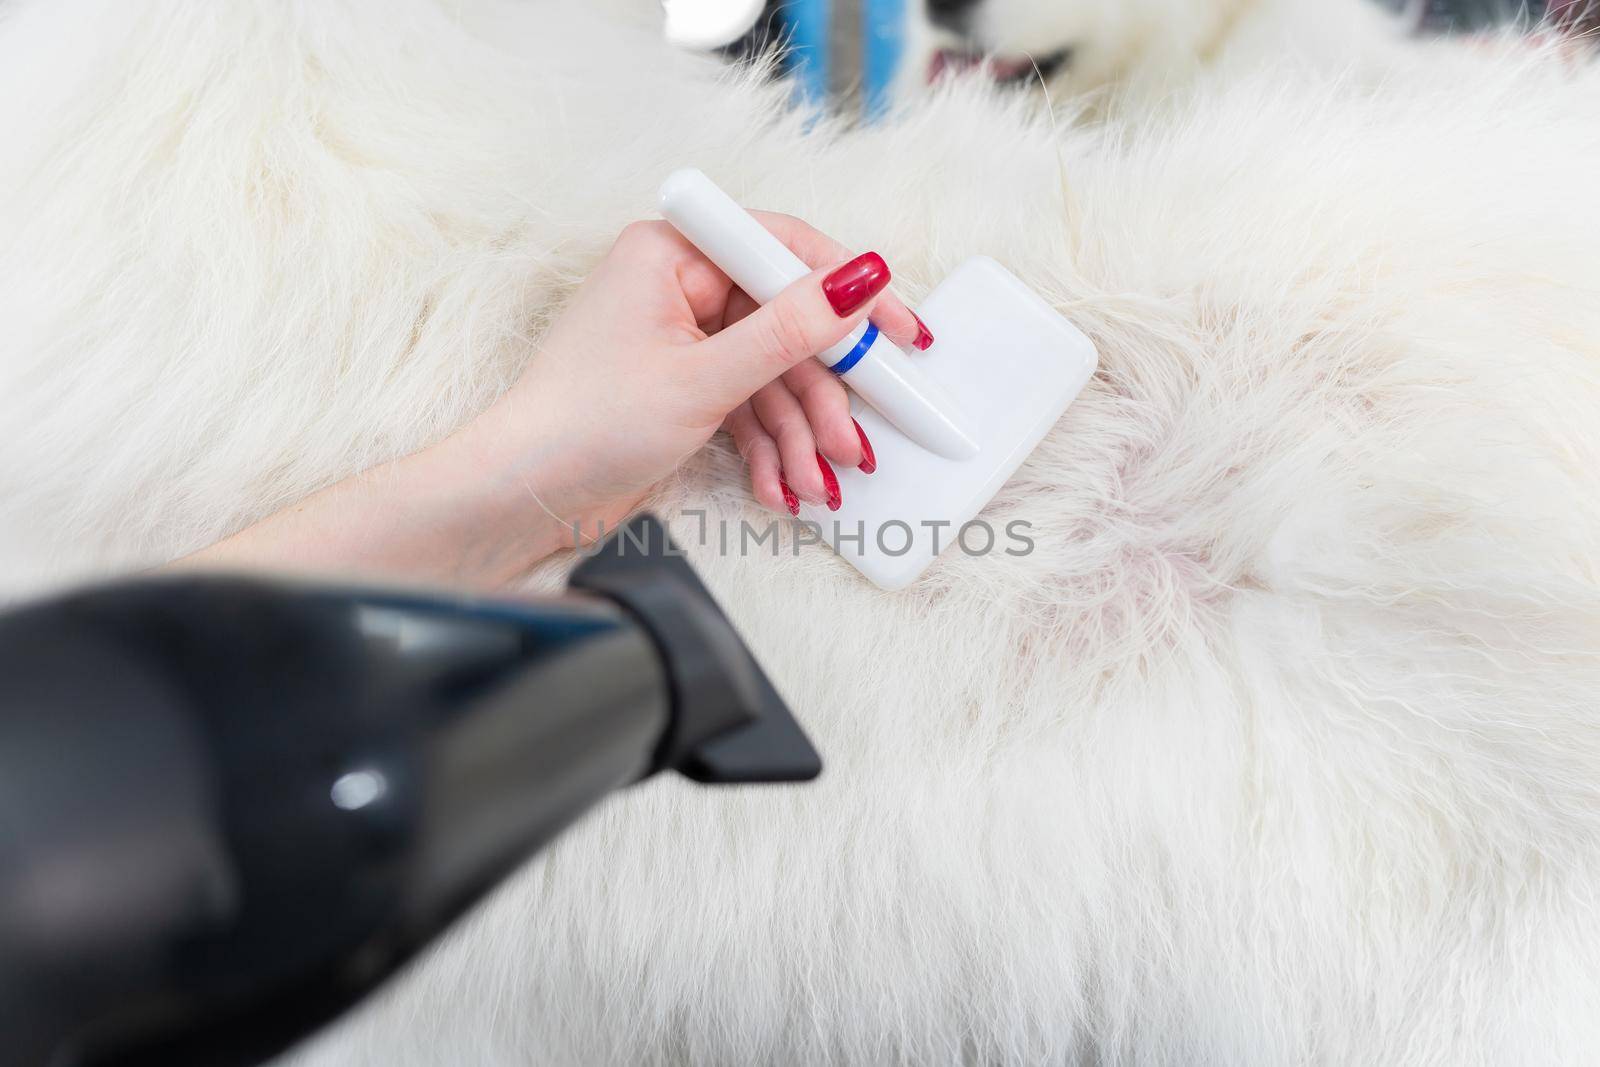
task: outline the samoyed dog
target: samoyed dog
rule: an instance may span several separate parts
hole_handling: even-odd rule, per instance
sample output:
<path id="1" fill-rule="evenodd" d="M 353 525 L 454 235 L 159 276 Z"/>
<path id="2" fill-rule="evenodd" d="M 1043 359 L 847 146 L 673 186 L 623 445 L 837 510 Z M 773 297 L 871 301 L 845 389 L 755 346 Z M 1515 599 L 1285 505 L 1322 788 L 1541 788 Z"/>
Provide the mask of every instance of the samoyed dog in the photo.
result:
<path id="1" fill-rule="evenodd" d="M 1070 92 L 1046 111 L 977 77 L 945 80 L 877 127 L 814 124 L 786 110 L 784 89 L 664 47 L 653 11 L 487 0 L 251 4 L 196 0 L 9 0 L 0 11 L 0 575 L 10 596 L 173 559 L 345 476 L 437 440 L 512 382 L 573 287 L 673 167 L 698 165 L 749 205 L 795 212 L 853 246 L 883 251 L 912 304 L 967 255 L 994 255 L 1094 339 L 1102 370 L 986 513 L 1033 524 L 1028 556 L 947 554 L 911 589 L 885 594 L 820 546 L 739 555 L 698 539 L 698 521 L 757 519 L 735 451 L 716 442 L 659 489 L 654 501 L 823 751 L 829 769 L 807 788 L 714 791 L 663 778 L 612 799 L 510 881 L 403 978 L 291 1057 L 299 1065 L 574 1064 L 1579 1064 L 1600 1060 L 1600 196 L 1600 73 L 1534 51 L 1419 52 L 1373 78 L 1268 47 L 1139 111 L 1075 122 Z M 1199 72 L 1256 30 L 1249 3 L 993 3 L 972 9 L 960 31 L 990 50 L 1066 51 L 1055 77 L 1109 85 L 1177 48 Z M 533 588 L 556 584 L 570 561 L 554 558 Z"/>
<path id="2" fill-rule="evenodd" d="M 1051 98 L 1081 98 L 1086 92 L 1142 104 L 1183 87 L 1199 73 L 1237 73 L 1290 62 L 1343 71 L 1381 71 L 1393 62 L 1409 62 L 1416 49 L 1407 39 L 1416 20 L 1385 9 L 1372 0 L 919 0 L 906 6 L 904 26 L 905 56 L 893 89 L 900 100 L 914 97 L 952 72 L 979 71 L 999 83 L 1042 88 Z"/>

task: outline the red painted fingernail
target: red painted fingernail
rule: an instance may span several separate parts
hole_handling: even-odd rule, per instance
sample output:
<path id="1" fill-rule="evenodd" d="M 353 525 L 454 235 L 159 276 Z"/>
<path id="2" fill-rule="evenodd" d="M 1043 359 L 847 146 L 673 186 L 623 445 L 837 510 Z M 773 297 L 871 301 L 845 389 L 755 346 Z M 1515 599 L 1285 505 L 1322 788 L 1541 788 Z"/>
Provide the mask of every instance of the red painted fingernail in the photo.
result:
<path id="1" fill-rule="evenodd" d="M 851 419 L 857 433 L 863 454 L 863 458 L 858 468 L 862 473 L 871 474 L 876 470 L 877 464 L 873 450 L 869 440 L 858 421 Z"/>
<path id="2" fill-rule="evenodd" d="M 846 317 L 884 289 L 890 281 L 890 271 L 882 257 L 875 252 L 866 252 L 839 267 L 826 276 L 821 283 L 824 294 L 836 314 L 841 317 Z"/>
<path id="3" fill-rule="evenodd" d="M 785 481 L 780 478 L 780 487 L 785 505 L 793 516 L 799 517 L 799 501 L 797 496 Z"/>
<path id="4" fill-rule="evenodd" d="M 912 344 L 914 348 L 920 351 L 924 351 L 932 345 L 934 338 L 926 325 L 914 311 L 910 312 L 918 327 L 918 333 Z"/>
<path id="5" fill-rule="evenodd" d="M 827 496 L 827 505 L 830 511 L 838 511 L 842 504 L 842 496 L 839 484 L 835 473 L 827 461 L 821 454 L 817 452 L 816 457 L 822 475 Z"/>

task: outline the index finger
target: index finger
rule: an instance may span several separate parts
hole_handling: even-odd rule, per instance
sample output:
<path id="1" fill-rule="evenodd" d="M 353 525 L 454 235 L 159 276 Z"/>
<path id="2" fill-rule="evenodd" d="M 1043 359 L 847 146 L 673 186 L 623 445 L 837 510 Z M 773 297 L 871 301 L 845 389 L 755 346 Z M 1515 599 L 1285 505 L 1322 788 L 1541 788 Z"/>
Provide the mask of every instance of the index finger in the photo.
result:
<path id="1" fill-rule="evenodd" d="M 807 265 L 815 269 L 852 258 L 857 253 L 798 218 L 783 213 L 752 211 L 752 215 L 770 232 L 777 237 Z M 925 349 L 932 339 L 924 324 L 891 289 L 882 293 L 872 311 L 871 320 L 894 344 Z M 919 343 L 925 335 L 928 342 Z"/>

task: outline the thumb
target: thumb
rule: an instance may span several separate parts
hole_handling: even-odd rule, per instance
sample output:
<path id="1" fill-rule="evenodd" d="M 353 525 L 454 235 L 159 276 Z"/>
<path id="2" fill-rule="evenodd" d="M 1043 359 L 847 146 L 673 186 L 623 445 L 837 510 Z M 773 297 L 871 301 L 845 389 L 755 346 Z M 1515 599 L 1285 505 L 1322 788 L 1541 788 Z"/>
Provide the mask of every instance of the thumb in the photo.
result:
<path id="1" fill-rule="evenodd" d="M 880 255 L 869 251 L 835 268 L 817 271 L 793 283 L 770 302 L 701 343 L 705 371 L 717 377 L 716 391 L 729 410 L 795 365 L 835 345 L 860 324 L 890 281 L 890 271 Z"/>

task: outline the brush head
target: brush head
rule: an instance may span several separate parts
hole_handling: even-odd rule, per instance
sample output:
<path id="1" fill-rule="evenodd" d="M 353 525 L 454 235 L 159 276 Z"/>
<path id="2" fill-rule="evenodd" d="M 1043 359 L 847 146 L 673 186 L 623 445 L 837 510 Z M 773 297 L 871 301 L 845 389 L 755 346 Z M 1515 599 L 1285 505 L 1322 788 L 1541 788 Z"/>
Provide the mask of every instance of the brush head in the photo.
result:
<path id="1" fill-rule="evenodd" d="M 852 397 L 852 412 L 870 439 L 879 465 L 871 476 L 849 469 L 837 471 L 844 503 L 838 512 L 803 504 L 800 517 L 819 526 L 824 540 L 875 584 L 890 591 L 908 586 L 941 553 L 957 542 L 957 536 L 1013 474 L 1088 381 L 1097 367 L 1097 353 L 1088 338 L 997 262 L 982 256 L 965 261 L 918 306 L 937 341 L 927 352 L 912 357 L 931 380 L 960 403 L 965 424 L 979 444 L 977 455 L 964 459 L 947 459 L 916 445 L 857 397 Z M 968 543 L 975 551 L 985 540 L 974 534 Z M 997 550 L 1003 550 L 1003 531 L 996 531 Z"/>

